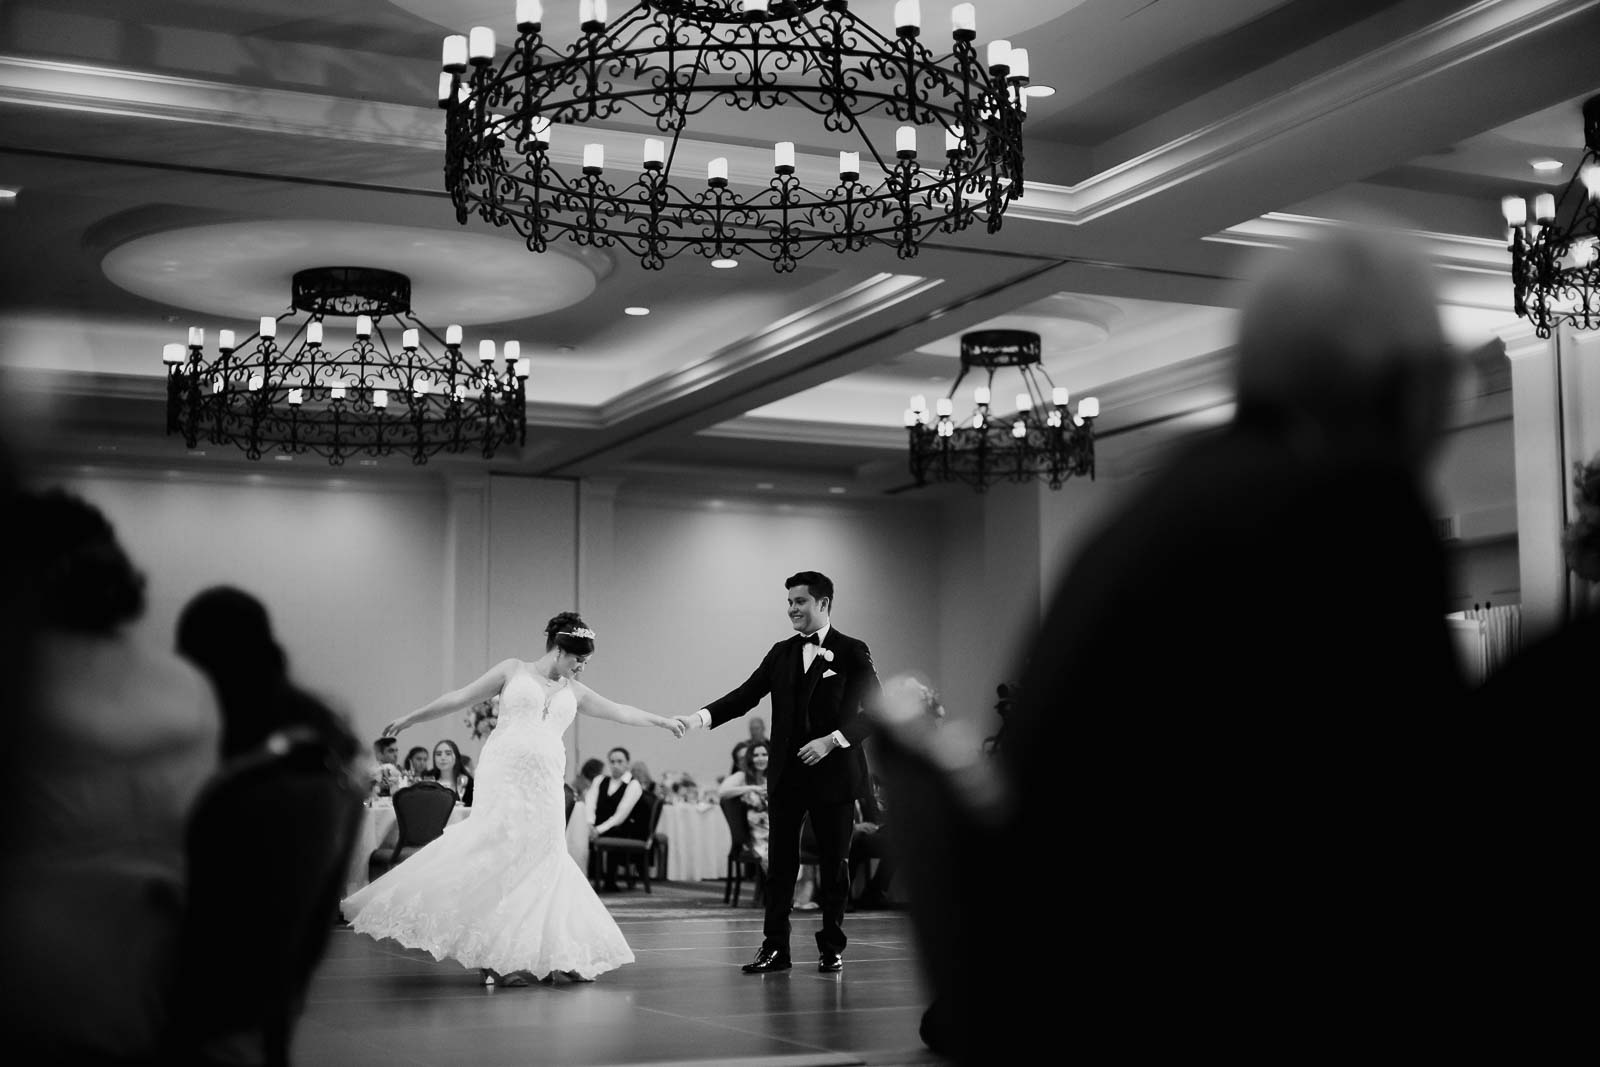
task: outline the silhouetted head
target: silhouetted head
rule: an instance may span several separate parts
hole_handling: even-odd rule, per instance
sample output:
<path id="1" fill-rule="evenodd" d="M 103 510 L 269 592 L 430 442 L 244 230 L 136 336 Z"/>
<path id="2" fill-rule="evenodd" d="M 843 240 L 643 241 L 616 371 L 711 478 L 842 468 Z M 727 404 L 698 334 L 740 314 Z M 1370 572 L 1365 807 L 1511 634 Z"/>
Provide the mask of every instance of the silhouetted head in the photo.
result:
<path id="1" fill-rule="evenodd" d="M 1438 288 L 1430 266 L 1401 228 L 1370 222 L 1363 226 L 1340 229 L 1287 253 L 1274 253 L 1260 262 L 1242 315 L 1238 339 L 1237 392 L 1239 419 L 1312 430 L 1324 437 L 1356 441 L 1396 451 L 1403 461 L 1420 464 L 1436 443 L 1443 427 L 1460 358 L 1446 345 L 1440 321 Z"/>
<path id="2" fill-rule="evenodd" d="M 231 586 L 213 586 L 193 596 L 180 613 L 176 629 L 176 650 L 210 677 L 218 689 L 228 693 L 242 688 L 267 687 L 283 682 L 286 672 L 285 656 L 274 636 L 265 606 L 251 594 Z"/>
<path id="3" fill-rule="evenodd" d="M 26 591 L 23 603 L 42 627 L 106 635 L 143 614 L 145 581 L 118 541 L 111 524 L 97 507 L 62 489 L 19 492 L 8 526 L 13 534 L 20 580 Z"/>

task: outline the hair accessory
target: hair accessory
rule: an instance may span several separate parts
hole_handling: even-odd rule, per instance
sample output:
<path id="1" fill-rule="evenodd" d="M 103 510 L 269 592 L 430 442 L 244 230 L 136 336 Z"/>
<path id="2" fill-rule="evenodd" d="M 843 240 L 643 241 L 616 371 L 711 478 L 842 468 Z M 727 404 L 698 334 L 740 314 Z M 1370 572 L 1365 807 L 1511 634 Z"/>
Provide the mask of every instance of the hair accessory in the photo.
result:
<path id="1" fill-rule="evenodd" d="M 581 627 L 570 630 L 564 631 L 558 631 L 556 636 L 570 636 L 576 638 L 592 640 L 597 636 L 593 630 L 584 627 Z"/>

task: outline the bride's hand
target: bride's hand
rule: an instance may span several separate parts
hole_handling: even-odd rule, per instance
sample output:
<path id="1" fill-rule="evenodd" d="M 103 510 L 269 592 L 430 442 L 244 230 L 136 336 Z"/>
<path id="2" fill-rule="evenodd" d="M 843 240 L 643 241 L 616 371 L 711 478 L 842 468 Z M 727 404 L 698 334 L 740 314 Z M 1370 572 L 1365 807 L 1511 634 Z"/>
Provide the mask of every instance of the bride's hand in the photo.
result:
<path id="1" fill-rule="evenodd" d="M 385 726 L 382 732 L 382 737 L 396 737 L 406 728 L 410 725 L 404 716 L 391 722 Z"/>
<path id="2" fill-rule="evenodd" d="M 662 718 L 658 721 L 657 725 L 670 732 L 677 739 L 681 739 L 687 731 L 686 725 L 678 718 Z"/>

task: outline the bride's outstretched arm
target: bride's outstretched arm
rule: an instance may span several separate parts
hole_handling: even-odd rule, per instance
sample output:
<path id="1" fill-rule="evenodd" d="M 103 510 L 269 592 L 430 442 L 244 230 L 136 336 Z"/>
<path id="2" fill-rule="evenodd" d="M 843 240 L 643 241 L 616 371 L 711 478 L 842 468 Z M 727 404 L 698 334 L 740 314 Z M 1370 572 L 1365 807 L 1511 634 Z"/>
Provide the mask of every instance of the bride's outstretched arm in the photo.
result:
<path id="1" fill-rule="evenodd" d="M 628 725 L 657 727 L 670 731 L 674 737 L 681 738 L 687 729 L 679 719 L 660 716 L 629 705 L 619 704 L 604 697 L 585 685 L 574 680 L 571 684 L 576 695 L 578 711 L 595 717 L 608 719 Z"/>
<path id="2" fill-rule="evenodd" d="M 383 735 L 387 737 L 397 735 L 406 728 L 465 708 L 480 701 L 485 700 L 499 692 L 517 665 L 517 661 L 508 659 L 497 664 L 476 680 L 461 688 L 443 694 L 414 711 L 391 722 L 384 728 Z"/>

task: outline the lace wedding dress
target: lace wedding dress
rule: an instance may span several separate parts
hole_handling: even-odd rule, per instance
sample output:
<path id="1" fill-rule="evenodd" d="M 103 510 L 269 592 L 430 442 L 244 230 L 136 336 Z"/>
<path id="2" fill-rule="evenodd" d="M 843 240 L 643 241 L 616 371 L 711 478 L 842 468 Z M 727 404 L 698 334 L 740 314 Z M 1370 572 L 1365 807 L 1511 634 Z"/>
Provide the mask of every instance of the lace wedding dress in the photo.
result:
<path id="1" fill-rule="evenodd" d="M 565 747 L 561 737 L 576 714 L 576 698 L 565 680 L 549 689 L 523 667 L 502 687 L 498 723 L 479 756 L 472 816 L 449 826 L 444 834 L 341 903 L 341 910 L 357 932 L 427 951 L 438 959 L 452 958 L 467 967 L 492 969 L 506 974 L 522 969 L 539 978 L 553 971 L 572 971 L 588 979 L 635 960 L 622 934 L 566 846 L 564 820 Z"/>

